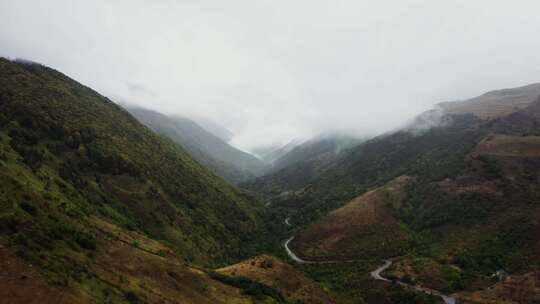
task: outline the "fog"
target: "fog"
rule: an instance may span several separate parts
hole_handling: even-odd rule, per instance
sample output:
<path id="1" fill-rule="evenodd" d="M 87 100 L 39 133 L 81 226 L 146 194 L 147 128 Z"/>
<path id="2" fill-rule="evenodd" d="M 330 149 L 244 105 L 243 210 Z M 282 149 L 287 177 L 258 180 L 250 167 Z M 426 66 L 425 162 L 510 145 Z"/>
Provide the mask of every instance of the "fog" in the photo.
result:
<path id="1" fill-rule="evenodd" d="M 223 125 L 234 134 L 231 143 L 246 150 L 329 132 L 345 132 L 361 136 L 377 134 L 395 128 L 438 102 L 472 97 L 488 90 L 518 86 L 540 81 L 540 30 L 540 1 L 457 0 L 447 1 L 420 0 L 344 1 L 266 1 L 249 0 L 227 1 L 188 0 L 180 1 L 79 1 L 73 0 L 51 1 L 0 0 L 0 56 L 26 58 L 55 68 L 113 99 L 124 100 L 167 113 L 201 117 Z"/>

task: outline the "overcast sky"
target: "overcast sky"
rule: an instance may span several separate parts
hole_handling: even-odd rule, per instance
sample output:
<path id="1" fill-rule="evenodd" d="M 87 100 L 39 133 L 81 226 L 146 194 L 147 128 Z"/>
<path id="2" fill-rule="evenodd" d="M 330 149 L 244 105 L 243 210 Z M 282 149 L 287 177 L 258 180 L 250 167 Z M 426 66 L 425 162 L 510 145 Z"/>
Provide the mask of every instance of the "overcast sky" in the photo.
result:
<path id="1" fill-rule="evenodd" d="M 79 1 L 75 0 L 55 1 L 0 0 L 0 55 L 34 60 L 57 69 L 110 97 L 128 100 L 167 113 L 204 116 L 224 125 L 236 135 L 231 143 L 247 150 L 257 146 L 277 143 L 325 132 L 346 130 L 361 135 L 378 133 L 392 128 L 438 102 L 472 97 L 488 90 L 522 85 L 540 81 L 540 1 L 474 0 L 317 1 L 311 0 L 278 1 L 240 0 L 218 1 L 199 0 L 169 1 Z"/>

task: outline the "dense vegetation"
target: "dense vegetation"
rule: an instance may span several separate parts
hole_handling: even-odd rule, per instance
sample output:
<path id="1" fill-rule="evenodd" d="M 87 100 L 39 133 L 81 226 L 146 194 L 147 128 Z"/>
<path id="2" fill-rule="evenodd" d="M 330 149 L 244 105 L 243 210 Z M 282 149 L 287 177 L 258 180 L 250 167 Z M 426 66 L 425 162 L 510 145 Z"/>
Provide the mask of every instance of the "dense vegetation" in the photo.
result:
<path id="1" fill-rule="evenodd" d="M 441 303 L 440 298 L 433 296 L 429 296 L 425 294 L 412 291 L 393 283 L 388 284 L 383 282 L 375 281 L 369 276 L 369 272 L 381 265 L 379 260 L 365 259 L 352 263 L 307 265 L 303 265 L 302 268 L 306 275 L 320 283 L 325 289 L 332 290 L 338 297 L 340 303 L 385 303 L 416 304 L 428 304 Z"/>
<path id="2" fill-rule="evenodd" d="M 188 261 L 206 264 L 219 264 L 235 260 L 245 255 L 241 245 L 252 240 L 261 224 L 260 217 L 262 205 L 229 185 L 194 161 L 177 145 L 171 141 L 157 136 L 109 100 L 56 71 L 37 64 L 17 63 L 0 58 L 0 189 L 1 219 L 0 232 L 9 238 L 22 255 L 38 255 L 37 259 L 44 258 L 43 264 L 47 263 L 46 253 L 60 247 L 52 244 L 63 243 L 71 250 L 91 251 L 98 245 L 92 218 L 100 218 L 130 230 L 136 230 L 167 243 Z"/>
<path id="3" fill-rule="evenodd" d="M 412 176 L 411 181 L 404 190 L 403 200 L 396 204 L 389 202 L 387 207 L 400 224 L 399 228 L 408 233 L 410 243 L 405 245 L 405 260 L 423 258 L 438 264 L 436 268 L 419 270 L 417 278 L 410 276 L 402 278 L 433 286 L 447 292 L 484 288 L 493 283 L 492 275 L 499 270 L 520 274 L 537 269 L 540 265 L 538 230 L 540 219 L 540 165 L 538 137 L 540 133 L 540 98 L 522 110 L 518 109 L 508 115 L 484 121 L 468 113 L 443 116 L 442 123 L 417 133 L 406 129 L 378 137 L 351 149 L 343 158 L 332 164 L 321 174 L 294 193 L 274 199 L 275 206 L 284 206 L 294 213 L 293 221 L 309 230 L 321 217 L 366 191 L 383 185 L 401 175 Z M 346 274 L 334 274 L 329 277 L 342 281 L 330 287 L 334 290 L 341 290 L 342 286 L 351 283 Z M 279 193 L 281 187 L 272 181 L 255 186 Z M 328 279 L 328 274 L 313 272 L 313 279 L 324 282 Z M 358 256 L 359 259 L 369 259 L 371 256 Z"/>
<path id="4" fill-rule="evenodd" d="M 267 298 L 271 298 L 276 303 L 285 303 L 285 300 L 281 293 L 276 289 L 269 286 L 252 280 L 245 277 L 237 277 L 229 276 L 216 272 L 210 272 L 209 274 L 211 278 L 222 282 L 226 284 L 234 286 L 241 289 L 244 293 L 253 297 L 258 300 L 263 301 Z"/>
<path id="5" fill-rule="evenodd" d="M 318 137 L 298 145 L 275 160 L 274 161 L 270 170 L 267 174 L 259 178 L 251 180 L 240 185 L 241 187 L 255 191 L 264 198 L 269 201 L 274 201 L 279 203 L 284 198 L 294 195 L 294 192 L 303 188 L 322 174 L 327 169 L 345 155 L 348 149 L 362 142 L 362 139 L 341 135 Z"/>
<path id="6" fill-rule="evenodd" d="M 482 128 L 475 128 L 480 123 L 471 115 L 461 115 L 452 117 L 453 123 L 449 126 L 434 127 L 419 135 L 406 131 L 401 131 L 373 139 L 350 150 L 345 157 L 328 169 L 318 178 L 310 184 L 301 196 L 289 198 L 293 203 L 302 207 L 296 219 L 304 223 L 309 223 L 330 210 L 334 209 L 358 195 L 372 188 L 382 185 L 396 177 L 402 175 L 418 176 L 424 182 L 439 180 L 457 175 L 464 169 L 464 157 L 469 152 L 485 133 Z"/>
<path id="7" fill-rule="evenodd" d="M 316 156 L 303 161 L 293 153 L 294 163 L 273 174 L 244 185 L 272 199 L 268 209 L 250 193 L 238 190 L 200 165 L 172 140 L 158 136 L 108 99 L 56 71 L 37 64 L 13 62 L 0 58 L 0 245 L 36 267 L 56 286 L 71 286 L 87 280 L 85 288 L 92 291 L 103 285 L 93 264 L 98 257 L 108 256 L 105 265 L 114 261 L 108 254 L 122 252 L 123 247 L 135 248 L 147 255 L 144 260 L 163 264 L 170 257 L 184 277 L 173 271 L 166 273 L 179 286 L 207 272 L 187 270 L 188 265 L 214 267 L 263 252 L 284 256 L 281 242 L 293 231 L 297 233 L 358 195 L 404 175 L 410 176 L 398 203 L 389 202 L 384 207 L 407 236 L 402 249 L 404 263 L 418 263 L 416 273 L 407 273 L 401 281 L 437 284 L 437 289 L 448 292 L 487 287 L 494 272 L 523 273 L 540 267 L 538 232 L 540 228 L 540 99 L 521 110 L 492 120 L 482 120 L 470 113 L 443 116 L 443 123 L 421 131 L 404 130 L 384 135 L 349 149 L 338 157 L 331 153 L 332 143 L 324 143 L 312 151 Z M 418 303 L 434 303 L 436 299 L 371 279 L 368 274 L 379 262 L 372 256 L 360 256 L 357 262 L 338 264 L 311 264 L 299 266 L 308 276 L 347 301 Z M 234 278 L 209 271 L 214 280 L 240 289 L 259 301 L 284 302 L 280 291 L 244 277 Z M 128 288 L 112 288 L 124 302 L 144 302 L 143 290 L 151 290 L 143 281 Z M 104 250 L 113 240 L 121 244 L 111 252 Z M 291 215 L 295 227 L 284 226 L 283 219 Z M 195 281 L 201 290 L 210 290 L 206 283 Z M 437 283 L 425 272 L 437 272 Z M 274 196 L 290 189 L 286 195 Z"/>
<path id="8" fill-rule="evenodd" d="M 141 108 L 127 107 L 127 110 L 141 122 L 157 133 L 164 135 L 179 144 L 196 160 L 216 174 L 224 178 L 233 183 L 238 183 L 255 177 L 263 173 L 264 163 L 253 156 L 237 149 L 229 145 L 221 139 L 205 130 L 196 123 L 188 118 L 177 116 L 169 116 L 153 111 Z"/>

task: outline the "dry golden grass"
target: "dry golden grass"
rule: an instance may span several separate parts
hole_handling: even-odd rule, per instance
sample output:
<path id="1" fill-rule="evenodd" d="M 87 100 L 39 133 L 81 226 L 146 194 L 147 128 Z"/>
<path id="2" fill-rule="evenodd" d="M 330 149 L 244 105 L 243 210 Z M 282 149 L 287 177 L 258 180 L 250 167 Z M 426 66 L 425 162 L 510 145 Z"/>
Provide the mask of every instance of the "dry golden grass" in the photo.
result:
<path id="1" fill-rule="evenodd" d="M 534 158 L 540 156 L 540 136 L 518 136 L 498 134 L 491 134 L 479 143 L 468 156 L 469 160 L 475 160 L 482 156 L 493 156 L 502 159 L 511 159 Z M 444 191 L 455 194 L 466 193 L 481 193 L 498 196 L 503 195 L 500 185 L 500 180 L 497 179 L 487 180 L 470 175 L 461 177 L 452 180 L 448 179 L 441 181 L 438 183 Z M 506 176 L 510 176 L 517 173 L 513 171 L 505 172 Z M 478 161 L 471 163 L 478 167 Z"/>
<path id="2" fill-rule="evenodd" d="M 495 134 L 488 137 L 481 142 L 479 144 L 472 153 L 474 155 L 484 154 L 500 156 L 534 157 L 540 156 L 540 136 L 516 136 Z"/>
<path id="3" fill-rule="evenodd" d="M 54 284 L 47 279 L 31 265 L 6 249 L 0 246 L 0 304 L 37 303 L 51 304 L 76 303 L 130 303 L 128 293 L 134 294 L 141 303 L 188 303 L 197 304 L 230 303 L 243 304 L 252 303 L 252 299 L 244 294 L 238 289 L 214 280 L 201 270 L 191 267 L 166 246 L 139 233 L 125 230 L 95 217 L 92 221 L 99 232 L 97 249 L 93 252 L 91 261 L 85 258 L 83 254 L 68 257 L 84 267 L 86 273 L 80 282 L 72 282 L 68 285 Z"/>
<path id="4" fill-rule="evenodd" d="M 300 301 L 303 303 L 334 303 L 333 299 L 318 286 L 313 282 L 305 277 L 302 273 L 294 268 L 290 265 L 272 256 L 266 255 L 261 255 L 239 263 L 218 270 L 218 272 L 228 275 L 235 276 L 242 276 L 258 282 L 262 283 L 280 290 L 285 298 L 289 301 Z"/>
<path id="5" fill-rule="evenodd" d="M 138 233 L 124 230 L 102 221 L 96 221 L 102 231 L 109 235 L 109 239 L 95 257 L 95 262 L 90 268 L 90 272 L 97 276 L 99 280 L 123 290 L 133 290 L 149 303 L 251 303 L 251 299 L 241 294 L 240 290 L 211 279 L 203 272 L 188 265 L 171 250 L 159 242 L 148 238 Z"/>
<path id="6" fill-rule="evenodd" d="M 72 304 L 80 304 L 91 303 L 82 297 L 78 296 L 74 291 L 64 287 L 51 286 L 46 280 L 34 267 L 4 248 L 0 248 L 0 304 Z"/>
<path id="7" fill-rule="evenodd" d="M 491 119 L 504 116 L 527 107 L 531 103 L 540 95 L 540 84 L 534 84 L 523 87 L 490 92 L 474 98 L 463 101 L 441 103 L 438 105 L 450 114 L 458 114 L 471 113 L 482 119 Z"/>

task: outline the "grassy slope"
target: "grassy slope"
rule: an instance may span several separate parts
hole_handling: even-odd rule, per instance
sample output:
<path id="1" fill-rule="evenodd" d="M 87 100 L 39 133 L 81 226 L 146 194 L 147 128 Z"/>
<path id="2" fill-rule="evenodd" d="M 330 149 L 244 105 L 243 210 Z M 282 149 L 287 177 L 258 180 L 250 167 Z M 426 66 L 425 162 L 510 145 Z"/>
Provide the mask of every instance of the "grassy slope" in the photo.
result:
<path id="1" fill-rule="evenodd" d="M 403 189 L 410 179 L 406 176 L 402 176 L 381 187 L 365 193 L 343 206 L 331 212 L 320 220 L 313 223 L 305 230 L 297 236 L 292 244 L 295 251 L 307 260 L 346 260 L 355 259 L 359 257 L 370 258 L 396 256 L 406 252 L 410 241 L 408 233 L 400 224 L 392 214 L 392 204 L 399 204 L 404 194 Z"/>
<path id="2" fill-rule="evenodd" d="M 279 172 L 243 185 L 268 197 L 275 196 L 287 190 L 295 190 L 294 195 L 280 197 L 276 202 L 297 208 L 304 207 L 301 213 L 305 218 L 302 222 L 307 223 L 327 212 L 340 206 L 351 199 L 371 188 L 380 186 L 397 176 L 419 171 L 427 172 L 426 168 L 432 166 L 434 172 L 429 174 L 428 178 L 434 180 L 442 178 L 446 175 L 454 175 L 463 168 L 463 158 L 487 131 L 482 119 L 505 116 L 529 105 L 540 93 L 540 83 L 517 88 L 494 91 L 466 101 L 442 103 L 440 107 L 453 116 L 453 123 L 447 128 L 444 123 L 428 130 L 410 130 L 406 128 L 402 131 L 381 136 L 351 149 L 346 155 L 331 164 L 313 178 L 309 163 L 305 166 L 290 166 Z M 430 115 L 422 115 L 416 122 L 420 125 L 432 125 L 434 120 Z M 447 117 L 441 117 L 438 122 L 446 122 Z M 487 111 L 492 114 L 484 115 Z"/>
<path id="3" fill-rule="evenodd" d="M 316 218 L 327 209 L 331 209 L 350 195 L 401 174 L 408 174 L 414 177 L 405 189 L 399 204 L 385 204 L 394 220 L 400 223 L 395 229 L 404 229 L 409 235 L 410 243 L 404 245 L 403 250 L 410 248 L 404 260 L 396 264 L 396 273 L 410 273 L 418 282 L 449 292 L 462 289 L 471 290 L 484 288 L 493 283 L 489 276 L 497 270 L 504 269 L 513 274 L 522 274 L 540 269 L 540 233 L 540 172 L 540 98 L 522 110 L 491 120 L 480 120 L 464 116 L 453 117 L 454 123 L 449 126 L 433 129 L 417 136 L 398 133 L 378 139 L 362 146 L 350 159 L 332 169 L 320 180 L 316 182 L 304 198 L 308 203 L 304 210 L 304 220 Z M 297 241 L 308 240 L 303 244 L 292 244 L 307 255 L 311 252 L 320 252 L 320 240 L 308 237 L 316 231 L 330 231 L 339 209 L 311 225 L 298 236 Z M 349 219 L 351 229 L 358 228 L 354 221 L 361 221 L 361 216 Z M 358 229 L 349 233 L 365 236 L 370 230 Z M 402 271 L 412 263 L 417 265 L 415 271 Z M 359 250 L 356 258 L 372 258 L 364 255 L 365 250 Z M 341 219 L 347 219 L 352 213 L 342 214 Z M 328 251 L 328 257 L 336 257 L 334 251 Z M 347 252 L 350 248 L 336 248 Z M 319 226 L 327 222 L 326 228 Z"/>
<path id="4" fill-rule="evenodd" d="M 0 241 L 2 246 L 40 269 L 47 280 L 63 286 L 84 286 L 98 284 L 101 280 L 91 268 L 98 264 L 95 258 L 112 247 L 96 220 L 110 224 L 124 231 L 135 231 L 144 236 L 158 240 L 173 252 L 176 259 L 190 263 L 213 265 L 235 261 L 247 254 L 250 248 L 247 242 L 253 239 L 261 225 L 260 214 L 261 204 L 249 198 L 193 161 L 179 146 L 168 140 L 157 136 L 140 124 L 126 112 L 99 94 L 54 70 L 39 65 L 19 64 L 0 58 Z M 120 262 L 128 262 L 132 255 L 129 251 L 123 258 Z M 158 256 L 164 252 L 153 252 Z"/>
<path id="5" fill-rule="evenodd" d="M 264 197 L 264 198 L 277 204 L 287 200 L 288 197 L 295 196 L 295 192 L 303 188 L 322 174 L 327 169 L 339 160 L 346 152 L 350 148 L 361 143 L 361 139 L 354 138 L 346 136 L 335 136 L 333 137 L 325 137 L 315 138 L 297 146 L 283 155 L 274 162 L 270 173 L 255 179 L 246 182 L 240 185 L 243 188 L 255 191 Z"/>
<path id="6" fill-rule="evenodd" d="M 309 223 L 330 211 L 339 207 L 366 191 L 381 186 L 400 175 L 417 176 L 424 182 L 438 180 L 459 174 L 464 168 L 463 158 L 485 134 L 485 130 L 481 126 L 481 121 L 471 115 L 461 115 L 452 117 L 453 123 L 449 126 L 435 127 L 417 135 L 407 131 L 401 131 L 375 138 L 353 149 L 339 162 L 327 170 L 318 178 L 305 188 L 301 196 L 294 199 L 301 207 L 295 220 L 301 223 Z"/>
<path id="7" fill-rule="evenodd" d="M 32 257 L 35 253 L 29 250 L 15 254 L 9 249 L 0 249 L 0 265 L 3 271 L 0 277 L 0 303 L 172 303 L 190 303 L 194 304 L 205 303 L 253 303 L 252 299 L 237 288 L 213 280 L 204 272 L 185 263 L 183 259 L 163 244 L 134 231 L 128 231 L 96 218 L 91 218 L 90 222 L 95 233 L 96 249 L 77 250 L 75 245 L 69 250 L 63 247 L 62 240 L 54 240 L 47 249 L 38 254 L 37 260 Z"/>
<path id="8" fill-rule="evenodd" d="M 231 147 L 219 138 L 203 129 L 195 123 L 186 118 L 176 117 L 170 117 L 166 115 L 146 109 L 127 107 L 128 111 L 141 122 L 157 133 L 166 136 L 186 149 L 191 156 L 203 165 L 211 170 L 216 174 L 224 178 L 233 183 L 238 183 L 254 177 L 254 173 L 258 173 L 262 170 L 263 164 L 252 156 Z M 226 157 L 222 150 L 228 150 L 228 154 L 238 154 L 235 159 L 236 163 L 232 162 L 230 157 Z"/>
<path id="9" fill-rule="evenodd" d="M 515 88 L 499 90 L 488 92 L 480 96 L 467 100 L 455 102 L 445 102 L 438 105 L 448 113 L 455 114 L 472 113 L 478 117 L 485 119 L 490 119 L 505 116 L 528 106 L 536 97 L 540 95 L 540 83 L 534 83 L 526 86 Z"/>
<path id="10" fill-rule="evenodd" d="M 335 300 L 331 297 L 316 284 L 307 278 L 298 270 L 278 259 L 274 257 L 266 255 L 261 255 L 217 270 L 218 272 L 235 277 L 245 277 L 260 282 L 277 289 L 281 292 L 284 298 L 290 302 L 313 303 L 335 303 Z"/>
<path id="11" fill-rule="evenodd" d="M 289 152 L 275 160 L 273 164 L 273 170 L 279 170 L 307 160 L 333 156 L 337 156 L 340 152 L 360 143 L 361 140 L 343 135 L 344 136 L 336 136 L 318 137 L 307 141 L 295 147 Z"/>

